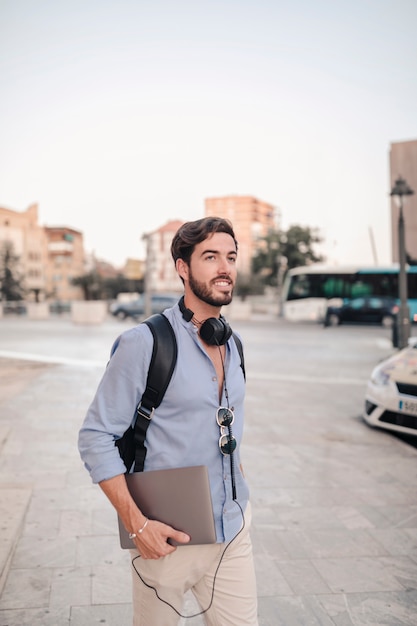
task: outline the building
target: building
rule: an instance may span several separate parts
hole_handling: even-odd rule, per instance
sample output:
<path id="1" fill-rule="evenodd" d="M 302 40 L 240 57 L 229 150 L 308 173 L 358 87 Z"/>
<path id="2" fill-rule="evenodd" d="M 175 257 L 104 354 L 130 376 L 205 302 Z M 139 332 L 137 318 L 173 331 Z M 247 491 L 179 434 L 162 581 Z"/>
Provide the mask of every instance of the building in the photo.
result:
<path id="1" fill-rule="evenodd" d="M 146 241 L 146 274 L 145 281 L 147 290 L 154 293 L 159 292 L 182 292 L 182 283 L 176 271 L 174 263 L 171 254 L 171 246 L 172 240 L 179 227 L 184 223 L 183 221 L 176 220 L 167 222 L 164 226 L 143 236 Z"/>
<path id="2" fill-rule="evenodd" d="M 24 211 L 17 211 L 0 207 L 0 246 L 10 242 L 14 254 L 18 257 L 17 272 L 23 276 L 23 286 L 26 292 L 26 300 L 30 301 L 55 300 L 66 302 L 71 300 L 82 299 L 83 295 L 81 288 L 72 285 L 72 278 L 81 275 L 85 272 L 84 265 L 84 257 L 83 236 L 81 232 L 68 227 L 45 227 L 38 224 L 38 204 L 32 204 Z"/>
<path id="3" fill-rule="evenodd" d="M 266 236 L 270 231 L 278 228 L 276 211 L 274 206 L 251 196 L 234 196 L 205 199 L 205 216 L 216 216 L 231 220 L 239 246 L 238 263 L 239 274 L 248 277 L 251 273 L 251 264 L 252 258 L 261 244 L 260 240 Z"/>
<path id="4" fill-rule="evenodd" d="M 140 281 L 144 279 L 145 273 L 145 262 L 140 259 L 127 258 L 124 267 L 122 271 L 123 275 L 128 279 L 134 281 Z"/>
<path id="5" fill-rule="evenodd" d="M 19 212 L 6 208 L 0 207 L 0 246 L 10 245 L 13 254 L 18 258 L 16 271 L 24 277 L 23 283 L 28 299 L 35 300 L 44 297 L 46 286 L 45 268 L 47 261 L 46 237 L 44 229 L 38 223 L 38 204 L 32 204 L 24 212 Z"/>
<path id="6" fill-rule="evenodd" d="M 81 288 L 72 284 L 73 279 L 86 273 L 83 239 L 83 235 L 80 231 L 64 226 L 59 227 L 44 227 L 46 237 L 47 257 L 47 262 L 45 267 L 46 289 L 46 296 L 50 299 L 60 302 L 66 302 L 83 299 L 83 292 Z"/>
<path id="7" fill-rule="evenodd" d="M 404 178 L 415 194 L 404 198 L 403 210 L 405 229 L 405 242 L 406 254 L 417 262 L 417 140 L 404 141 L 391 143 L 389 156 L 390 174 L 390 189 L 392 189 L 398 177 Z M 392 248 L 392 262 L 399 262 L 398 222 L 399 214 L 399 208 L 391 198 L 391 226 Z"/>

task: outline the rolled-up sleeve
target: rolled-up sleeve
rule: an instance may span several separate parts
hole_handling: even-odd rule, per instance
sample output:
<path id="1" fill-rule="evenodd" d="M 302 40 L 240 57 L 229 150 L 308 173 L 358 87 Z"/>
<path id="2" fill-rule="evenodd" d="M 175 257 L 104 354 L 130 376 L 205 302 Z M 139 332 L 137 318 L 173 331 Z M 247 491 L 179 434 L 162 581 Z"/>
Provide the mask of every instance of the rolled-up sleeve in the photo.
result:
<path id="1" fill-rule="evenodd" d="M 121 459 L 115 441 L 120 438 L 133 422 L 136 408 L 141 398 L 146 385 L 146 379 L 152 352 L 153 340 L 150 330 L 144 323 L 122 333 L 112 348 L 112 354 L 80 430 L 78 440 L 78 447 L 81 458 L 94 483 L 109 479 L 126 471 L 125 465 Z"/>

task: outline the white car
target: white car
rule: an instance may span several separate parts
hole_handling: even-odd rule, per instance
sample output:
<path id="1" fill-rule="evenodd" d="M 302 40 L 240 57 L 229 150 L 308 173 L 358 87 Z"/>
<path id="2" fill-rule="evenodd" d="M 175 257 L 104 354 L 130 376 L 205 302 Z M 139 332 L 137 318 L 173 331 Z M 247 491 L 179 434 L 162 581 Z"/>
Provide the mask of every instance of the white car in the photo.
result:
<path id="1" fill-rule="evenodd" d="M 417 436 L 417 338 L 409 339 L 409 345 L 392 356 L 383 361 L 374 368 L 367 386 L 365 402 L 364 419 L 369 425 L 407 434 Z"/>

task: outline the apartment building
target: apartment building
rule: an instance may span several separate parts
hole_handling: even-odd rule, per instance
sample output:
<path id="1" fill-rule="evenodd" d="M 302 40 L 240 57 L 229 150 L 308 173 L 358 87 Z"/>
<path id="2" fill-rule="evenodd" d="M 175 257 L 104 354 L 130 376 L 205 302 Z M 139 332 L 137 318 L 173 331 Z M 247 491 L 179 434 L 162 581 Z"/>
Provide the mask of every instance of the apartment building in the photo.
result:
<path id="1" fill-rule="evenodd" d="M 45 291 L 48 298 L 62 302 L 66 302 L 83 299 L 83 293 L 80 287 L 72 285 L 72 279 L 82 275 L 86 273 L 83 239 L 83 234 L 79 231 L 68 227 L 62 226 L 60 227 L 45 227 L 45 232 L 47 244 L 47 262 L 45 266 Z"/>
<path id="2" fill-rule="evenodd" d="M 238 263 L 239 275 L 244 276 L 249 276 L 251 272 L 251 260 L 261 243 L 261 239 L 267 235 L 269 231 L 278 229 L 277 214 L 274 206 L 251 196 L 242 196 L 234 195 L 232 196 L 206 198 L 205 203 L 205 216 L 217 216 L 227 219 L 232 222 L 239 246 Z"/>
<path id="3" fill-rule="evenodd" d="M 143 236 L 146 242 L 146 281 L 147 289 L 152 292 L 166 292 L 181 293 L 183 289 L 181 280 L 179 279 L 170 251 L 173 238 L 178 229 L 184 222 L 179 220 L 168 221 L 165 225 L 150 233 Z"/>
<path id="4" fill-rule="evenodd" d="M 403 211 L 405 228 L 405 245 L 407 254 L 413 259 L 417 260 L 417 140 L 411 140 L 391 143 L 389 155 L 390 175 L 390 191 L 393 187 L 396 179 L 400 177 L 406 180 L 408 184 L 414 192 L 414 195 L 404 197 Z M 398 222 L 399 214 L 399 208 L 391 198 L 391 226 L 392 248 L 392 262 L 399 262 Z"/>
<path id="5" fill-rule="evenodd" d="M 43 295 L 46 287 L 45 270 L 47 262 L 47 251 L 45 230 L 38 224 L 38 204 L 32 204 L 24 212 L 18 212 L 8 208 L 0 207 L 0 246 L 10 245 L 13 254 L 18 258 L 17 271 L 24 276 L 24 286 L 28 293 L 28 299 L 35 300 Z"/>
<path id="6" fill-rule="evenodd" d="M 68 227 L 46 227 L 39 225 L 37 204 L 32 204 L 24 211 L 16 211 L 8 208 L 0 207 L 0 245 L 11 244 L 13 252 L 18 259 L 17 270 L 24 278 L 23 285 L 27 293 L 26 299 L 30 301 L 51 299 L 66 302 L 83 298 L 83 294 L 81 289 L 72 285 L 72 278 L 85 273 L 84 258 L 83 236 L 81 232 Z"/>

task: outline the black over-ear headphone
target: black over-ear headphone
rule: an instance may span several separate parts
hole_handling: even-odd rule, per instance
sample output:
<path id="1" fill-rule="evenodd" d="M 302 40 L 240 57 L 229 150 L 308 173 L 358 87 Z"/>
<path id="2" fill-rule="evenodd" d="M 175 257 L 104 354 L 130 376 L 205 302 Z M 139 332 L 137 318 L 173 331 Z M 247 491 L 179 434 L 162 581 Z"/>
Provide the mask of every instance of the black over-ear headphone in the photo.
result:
<path id="1" fill-rule="evenodd" d="M 204 321 L 199 330 L 200 337 L 209 345 L 222 345 L 226 343 L 231 336 L 233 331 L 225 319 L 221 315 L 220 318 L 211 317 Z M 184 298 L 183 295 L 178 303 L 183 317 L 187 322 L 191 321 L 194 315 L 193 311 L 185 307 Z"/>

